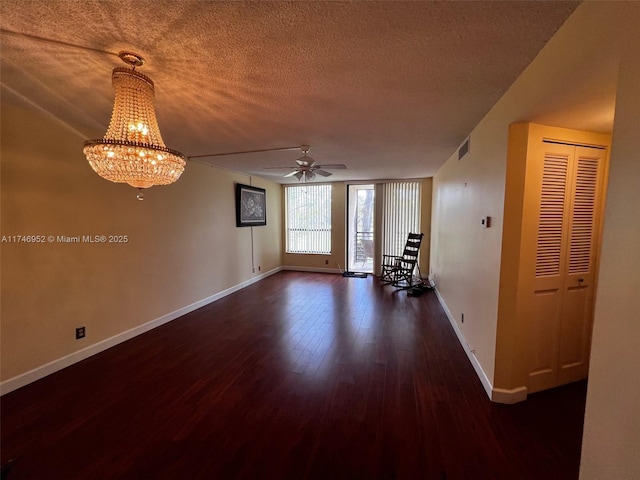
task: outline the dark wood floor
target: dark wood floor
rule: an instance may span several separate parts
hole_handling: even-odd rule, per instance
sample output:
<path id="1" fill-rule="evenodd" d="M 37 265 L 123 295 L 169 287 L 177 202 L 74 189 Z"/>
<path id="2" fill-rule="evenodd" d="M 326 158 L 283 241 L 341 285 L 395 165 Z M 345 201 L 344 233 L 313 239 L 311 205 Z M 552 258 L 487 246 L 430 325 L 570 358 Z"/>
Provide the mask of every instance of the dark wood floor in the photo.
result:
<path id="1" fill-rule="evenodd" d="M 533 395 L 524 403 L 509 406 L 490 403 L 433 293 L 414 298 L 380 285 L 375 279 L 344 278 L 338 275 L 282 272 L 219 301 L 14 392 L 2 397 L 2 463 L 15 459 L 9 479 L 409 479 L 576 479 L 578 472 L 586 386 L 585 382 Z"/>

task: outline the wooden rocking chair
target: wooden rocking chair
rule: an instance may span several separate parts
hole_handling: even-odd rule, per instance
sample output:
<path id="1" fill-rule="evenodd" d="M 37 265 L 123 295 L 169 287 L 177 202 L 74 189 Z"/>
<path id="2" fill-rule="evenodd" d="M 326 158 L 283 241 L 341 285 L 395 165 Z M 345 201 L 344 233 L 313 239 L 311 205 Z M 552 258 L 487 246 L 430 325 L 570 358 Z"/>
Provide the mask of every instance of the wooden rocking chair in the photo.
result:
<path id="1" fill-rule="evenodd" d="M 408 289 L 417 284 L 414 281 L 414 272 L 417 268 L 417 278 L 421 280 L 421 276 L 418 261 L 418 254 L 424 233 L 409 233 L 407 239 L 403 252 L 401 256 L 383 255 L 382 264 L 382 269 L 380 277 L 380 281 L 385 284 L 390 284 L 394 286 L 398 289 Z"/>

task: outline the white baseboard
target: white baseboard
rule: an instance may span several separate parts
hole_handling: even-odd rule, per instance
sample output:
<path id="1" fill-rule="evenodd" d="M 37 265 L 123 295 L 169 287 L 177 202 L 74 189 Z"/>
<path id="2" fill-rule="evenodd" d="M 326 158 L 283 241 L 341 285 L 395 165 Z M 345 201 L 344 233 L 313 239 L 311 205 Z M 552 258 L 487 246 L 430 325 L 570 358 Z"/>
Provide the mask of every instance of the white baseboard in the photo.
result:
<path id="1" fill-rule="evenodd" d="M 340 274 L 343 272 L 336 268 L 327 268 L 315 267 L 293 266 L 282 266 L 282 270 L 291 271 L 312 272 L 319 273 L 323 273 Z"/>
<path id="2" fill-rule="evenodd" d="M 517 403 L 523 401 L 527 399 L 528 391 L 527 387 L 523 386 L 513 389 L 507 389 L 493 388 L 491 400 L 496 403 L 508 404 L 512 404 Z"/>
<path id="3" fill-rule="evenodd" d="M 441 305 L 457 337 L 473 367 L 481 382 L 489 399 L 493 402 L 507 404 L 511 404 L 526 400 L 527 396 L 527 388 L 523 386 L 511 390 L 494 388 L 491 382 L 484 371 L 477 358 L 469 346 L 463 334 L 446 304 L 436 287 L 434 290 Z"/>
<path id="4" fill-rule="evenodd" d="M 439 292 L 437 288 L 434 290 L 441 305 L 457 337 L 481 382 L 490 400 L 492 396 L 492 385 L 473 352 L 472 352 L 448 307 Z"/>
<path id="5" fill-rule="evenodd" d="M 8 393 L 31 383 L 110 348 L 180 317 L 195 310 L 218 300 L 281 271 L 282 267 L 278 267 L 232 287 L 189 305 L 174 311 L 141 325 L 89 346 L 36 368 L 6 380 L 0 383 L 0 396 Z"/>

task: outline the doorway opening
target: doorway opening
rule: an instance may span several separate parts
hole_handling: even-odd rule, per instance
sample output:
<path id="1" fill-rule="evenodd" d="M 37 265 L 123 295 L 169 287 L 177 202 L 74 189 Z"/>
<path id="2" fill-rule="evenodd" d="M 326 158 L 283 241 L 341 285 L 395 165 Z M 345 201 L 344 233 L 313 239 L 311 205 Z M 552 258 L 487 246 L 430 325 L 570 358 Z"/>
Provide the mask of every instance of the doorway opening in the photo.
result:
<path id="1" fill-rule="evenodd" d="M 347 270 L 351 272 L 373 273 L 374 245 L 375 196 L 375 184 L 359 184 L 357 185 L 348 185 L 347 190 L 348 211 L 347 220 Z"/>

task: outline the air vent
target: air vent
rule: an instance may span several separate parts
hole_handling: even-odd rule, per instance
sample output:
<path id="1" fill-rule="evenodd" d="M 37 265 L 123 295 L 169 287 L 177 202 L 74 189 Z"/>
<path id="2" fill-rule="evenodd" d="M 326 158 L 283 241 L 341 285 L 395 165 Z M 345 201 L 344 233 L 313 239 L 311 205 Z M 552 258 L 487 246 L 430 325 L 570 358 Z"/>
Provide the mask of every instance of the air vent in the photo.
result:
<path id="1" fill-rule="evenodd" d="M 460 147 L 459 146 L 458 153 L 458 160 L 460 160 L 466 155 L 469 153 L 470 146 L 469 143 L 469 139 L 468 137 Z"/>

